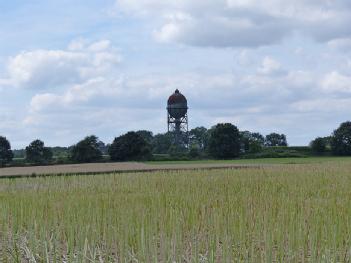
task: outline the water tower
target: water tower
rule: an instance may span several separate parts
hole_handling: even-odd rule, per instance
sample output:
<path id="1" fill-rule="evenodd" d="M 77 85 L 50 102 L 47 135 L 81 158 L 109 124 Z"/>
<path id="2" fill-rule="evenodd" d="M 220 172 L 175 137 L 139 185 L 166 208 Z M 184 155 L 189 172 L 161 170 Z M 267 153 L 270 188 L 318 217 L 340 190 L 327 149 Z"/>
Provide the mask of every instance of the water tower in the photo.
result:
<path id="1" fill-rule="evenodd" d="M 187 100 L 184 95 L 181 94 L 178 89 L 169 97 L 167 105 L 167 110 L 168 132 L 174 132 L 174 140 L 175 144 L 180 145 L 182 142 L 182 138 L 184 139 L 183 141 L 187 146 L 188 142 L 188 116 L 187 112 L 188 112 Z"/>

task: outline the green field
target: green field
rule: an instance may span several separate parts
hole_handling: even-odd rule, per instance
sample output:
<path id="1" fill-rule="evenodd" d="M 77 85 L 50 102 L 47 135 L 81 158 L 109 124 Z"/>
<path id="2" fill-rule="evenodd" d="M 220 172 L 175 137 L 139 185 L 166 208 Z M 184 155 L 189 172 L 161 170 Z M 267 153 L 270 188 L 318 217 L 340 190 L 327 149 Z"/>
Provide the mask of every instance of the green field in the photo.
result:
<path id="1" fill-rule="evenodd" d="M 155 164 L 159 165 L 166 164 L 185 164 L 208 163 L 222 163 L 245 164 L 310 164 L 327 163 L 338 162 L 336 163 L 345 162 L 351 162 L 351 157 L 337 157 L 329 156 L 327 157 L 307 157 L 285 158 L 271 158 L 249 159 L 245 159 L 223 160 L 205 160 L 183 161 L 151 161 L 146 163 L 151 164 Z"/>
<path id="2" fill-rule="evenodd" d="M 322 159 L 314 158 L 303 164 L 289 164 L 255 169 L 148 173 L 12 179 L 0 180 L 0 207 L 1 233 L 0 252 L 1 262 L 275 262 L 349 262 L 351 258 L 351 159 Z"/>

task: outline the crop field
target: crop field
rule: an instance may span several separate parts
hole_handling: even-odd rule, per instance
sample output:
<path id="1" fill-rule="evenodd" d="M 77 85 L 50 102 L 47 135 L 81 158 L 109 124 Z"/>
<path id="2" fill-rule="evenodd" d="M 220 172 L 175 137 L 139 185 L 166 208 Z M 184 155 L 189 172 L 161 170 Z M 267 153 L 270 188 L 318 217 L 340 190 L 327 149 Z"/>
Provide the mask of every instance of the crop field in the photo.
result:
<path id="1" fill-rule="evenodd" d="M 270 164 L 315 164 L 328 163 L 332 163 L 339 162 L 337 163 L 347 162 L 351 162 L 351 157 L 340 157 L 328 156 L 324 157 L 324 156 L 319 157 L 313 156 L 315 157 L 307 157 L 271 158 L 246 159 L 221 160 L 202 160 L 180 161 L 151 161 L 146 164 L 160 165 L 164 165 L 177 164 L 177 165 L 184 164 L 194 164 L 192 165 L 199 164 L 248 164 L 252 165 L 263 164 L 265 165 Z"/>
<path id="2" fill-rule="evenodd" d="M 237 169 L 261 167 L 265 164 L 242 164 L 238 163 L 207 161 L 209 162 L 169 163 L 160 164 L 152 163 L 129 162 L 97 163 L 70 164 L 62 165 L 35 166 L 13 167 L 0 168 L 0 178 L 7 178 L 30 177 L 52 175 L 50 176 L 65 175 L 91 174 L 114 173 L 139 172 L 173 171 L 186 170 L 194 170 L 205 169 L 209 170 L 225 168 Z"/>
<path id="3" fill-rule="evenodd" d="M 182 171 L 168 171 L 148 173 L 110 174 L 9 179 L 0 179 L 0 252 L 1 262 L 351 262 L 351 161 L 336 159 L 332 162 L 297 164 L 284 164 L 259 168 Z"/>

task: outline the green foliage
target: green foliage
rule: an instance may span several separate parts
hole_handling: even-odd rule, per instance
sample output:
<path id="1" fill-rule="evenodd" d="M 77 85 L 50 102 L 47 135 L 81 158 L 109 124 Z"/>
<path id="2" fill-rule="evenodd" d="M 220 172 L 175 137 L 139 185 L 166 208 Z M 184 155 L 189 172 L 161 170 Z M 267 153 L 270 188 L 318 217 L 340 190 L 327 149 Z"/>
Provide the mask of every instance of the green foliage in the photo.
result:
<path id="1" fill-rule="evenodd" d="M 246 154 L 242 156 L 242 158 L 246 159 L 275 158 L 302 158 L 309 157 L 313 156 L 312 149 L 308 146 L 275 146 L 271 147 L 263 147 L 261 151 L 260 152 L 252 153 L 246 153 Z M 327 151 L 324 155 L 328 155 Z"/>
<path id="2" fill-rule="evenodd" d="M 105 155 L 109 153 L 108 152 L 109 145 L 105 145 L 105 143 L 101 141 L 98 141 L 98 148 L 101 152 L 104 156 Z"/>
<path id="3" fill-rule="evenodd" d="M 310 150 L 309 153 L 308 153 L 304 151 L 300 151 L 295 149 L 290 149 L 290 147 L 265 147 L 267 148 L 263 148 L 261 152 L 244 154 L 246 155 L 242 158 L 251 159 L 258 158 L 256 159 L 265 158 L 302 158 L 309 157 L 310 155 Z"/>
<path id="4" fill-rule="evenodd" d="M 268 135 L 267 135 L 265 139 L 265 146 L 271 147 L 274 146 L 288 146 L 286 136 L 284 134 L 272 133 Z"/>
<path id="5" fill-rule="evenodd" d="M 323 137 L 324 140 L 326 144 L 326 148 L 327 152 L 329 150 L 331 150 L 331 146 L 332 136 L 326 136 L 328 137 Z"/>
<path id="6" fill-rule="evenodd" d="M 341 124 L 338 129 L 336 129 L 333 133 L 331 140 L 331 144 L 332 152 L 337 155 L 346 156 L 350 156 L 351 154 L 351 122 L 349 121 Z"/>
<path id="7" fill-rule="evenodd" d="M 204 127 L 197 127 L 195 128 L 190 130 L 189 135 L 190 144 L 195 146 L 201 151 L 202 151 L 207 148 L 208 143 L 209 139 L 209 135 L 208 130 Z"/>
<path id="8" fill-rule="evenodd" d="M 311 148 L 308 146 L 275 146 L 271 147 L 266 147 L 263 149 L 275 150 L 279 150 L 277 151 L 284 150 L 292 150 L 307 154 L 311 154 Z"/>
<path id="9" fill-rule="evenodd" d="M 16 149 L 12 150 L 14 157 L 15 158 L 25 158 L 25 149 Z"/>
<path id="10" fill-rule="evenodd" d="M 135 132 L 142 137 L 147 143 L 151 145 L 153 141 L 154 137 L 152 132 L 150 131 L 144 130 L 140 130 Z"/>
<path id="11" fill-rule="evenodd" d="M 170 147 L 168 152 L 171 157 L 176 158 L 180 158 L 184 156 L 186 156 L 187 150 L 185 147 L 173 144 L 174 145 L 170 145 L 172 146 Z"/>
<path id="12" fill-rule="evenodd" d="M 56 146 L 58 147 L 50 147 L 50 148 L 52 152 L 54 157 L 57 158 L 66 158 L 70 156 L 70 153 L 71 149 L 67 147 L 62 147 Z"/>
<path id="13" fill-rule="evenodd" d="M 151 146 L 142 136 L 135 132 L 129 132 L 121 136 L 115 138 L 113 142 L 109 148 L 109 153 L 111 160 L 116 161 L 129 161 L 142 160 L 146 160 L 151 158 Z"/>
<path id="14" fill-rule="evenodd" d="M 50 148 L 46 147 L 45 146 L 43 141 L 37 139 L 33 141 L 25 148 L 26 156 L 25 158 L 27 163 L 39 165 L 45 164 L 49 164 L 52 160 L 53 154 Z"/>
<path id="15" fill-rule="evenodd" d="M 78 143 L 72 147 L 71 154 L 71 159 L 73 162 L 82 163 L 87 163 L 101 161 L 102 159 L 102 153 L 99 147 L 100 147 L 98 139 L 99 138 L 94 135 L 90 135 L 92 136 L 88 136 Z"/>
<path id="16" fill-rule="evenodd" d="M 173 135 L 170 133 L 167 133 L 163 134 L 158 134 L 154 136 L 152 143 L 152 149 L 153 153 L 158 154 L 167 154 L 172 144 L 173 139 Z"/>
<path id="17" fill-rule="evenodd" d="M 256 153 L 261 152 L 264 145 L 264 136 L 258 133 L 252 133 L 248 131 L 244 131 L 239 133 L 241 138 L 240 137 L 242 147 L 242 151 L 246 153 Z"/>
<path id="18" fill-rule="evenodd" d="M 313 153 L 318 154 L 322 154 L 326 152 L 326 149 L 327 143 L 325 139 L 326 138 L 317 137 L 319 138 L 314 139 L 310 144 L 311 149 Z"/>
<path id="19" fill-rule="evenodd" d="M 240 136 L 239 131 L 236 126 L 229 123 L 225 123 L 223 124 L 217 124 L 212 131 L 209 142 L 209 151 L 210 155 L 216 158 L 221 159 L 226 159 L 238 157 L 240 153 Z"/>
<path id="20" fill-rule="evenodd" d="M 2 167 L 8 164 L 12 161 L 13 157 L 14 156 L 12 150 L 11 152 L 11 147 L 10 142 L 5 138 L 7 137 L 0 136 L 0 167 Z"/>
<path id="21" fill-rule="evenodd" d="M 199 159 L 197 158 L 201 157 L 201 153 L 202 151 L 197 147 L 198 146 L 192 145 L 189 150 L 188 155 L 191 159 Z"/>

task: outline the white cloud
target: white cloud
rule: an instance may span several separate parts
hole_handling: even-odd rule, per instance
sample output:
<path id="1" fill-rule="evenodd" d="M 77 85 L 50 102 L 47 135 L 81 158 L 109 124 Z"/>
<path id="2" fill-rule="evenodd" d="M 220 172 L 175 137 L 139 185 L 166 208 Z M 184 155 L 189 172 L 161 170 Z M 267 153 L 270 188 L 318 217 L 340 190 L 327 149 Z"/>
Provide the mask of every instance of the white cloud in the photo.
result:
<path id="1" fill-rule="evenodd" d="M 57 103 L 59 102 L 60 97 L 54 94 L 48 93 L 44 93 L 42 94 L 38 94 L 36 95 L 31 99 L 30 106 L 31 111 L 39 111 L 43 109 L 44 108 L 52 106 Z"/>
<path id="2" fill-rule="evenodd" d="M 106 40 L 94 43 L 86 47 L 82 41 L 77 41 L 70 44 L 68 50 L 44 50 L 24 51 L 17 55 L 9 59 L 7 67 L 7 76 L 0 79 L 0 83 L 7 86 L 40 90 L 54 89 L 58 87 L 84 82 L 90 78 L 105 74 L 115 65 L 121 61 L 120 55 L 110 47 L 110 42 Z"/>
<path id="3" fill-rule="evenodd" d="M 8 66 L 9 80 L 15 87 L 28 87 L 36 89 L 48 88 L 50 85 L 55 86 L 76 81 L 80 79 L 79 67 L 78 66 L 86 63 L 87 57 L 81 53 L 75 53 L 57 50 L 58 51 L 36 50 L 38 51 L 23 52 L 15 57 L 10 59 Z"/>
<path id="4" fill-rule="evenodd" d="M 69 51 L 80 51 L 86 48 L 87 45 L 89 44 L 87 40 L 82 38 L 78 38 L 80 39 L 75 39 L 69 43 L 68 48 Z"/>
<path id="5" fill-rule="evenodd" d="M 271 74 L 276 74 L 281 73 L 283 72 L 282 67 L 282 66 L 279 62 L 274 59 L 270 57 L 265 57 L 262 62 L 262 64 L 258 70 L 259 73 L 268 75 Z"/>
<path id="6" fill-rule="evenodd" d="M 351 51 L 351 37 L 347 38 L 342 38 L 334 39 L 328 42 L 329 47 L 334 48 L 332 49 L 340 50 L 344 51 L 349 52 Z"/>
<path id="7" fill-rule="evenodd" d="M 100 102 L 103 104 L 111 100 L 118 99 L 125 99 L 125 96 L 128 95 L 128 91 L 123 89 L 123 80 L 120 78 L 106 78 L 100 77 L 98 78 L 90 79 L 83 83 L 70 86 L 60 94 L 50 93 L 40 93 L 32 97 L 30 104 L 30 113 L 51 112 L 66 110 L 65 112 L 69 111 L 73 111 L 81 105 L 88 105 L 94 102 Z"/>
<path id="8" fill-rule="evenodd" d="M 101 52 L 106 50 L 110 48 L 111 42 L 108 40 L 104 40 L 91 44 L 88 48 L 89 50 L 95 52 Z"/>
<path id="9" fill-rule="evenodd" d="M 349 106 L 351 102 L 351 99 L 347 98 L 314 98 L 316 99 L 311 98 L 311 99 L 302 100 L 294 103 L 291 106 L 292 109 L 302 113 L 310 112 L 315 113 L 315 112 L 324 113 L 332 113 L 340 115 L 340 113 L 349 111 Z"/>
<path id="10" fill-rule="evenodd" d="M 347 76 L 339 73 L 340 72 L 334 71 L 329 73 L 322 79 L 321 85 L 324 90 L 325 91 L 329 93 L 351 93 L 351 76 Z"/>
<path id="11" fill-rule="evenodd" d="M 345 0 L 332 1 L 328 0 L 299 0 L 291 1 L 269 0 L 265 1 L 257 0 L 195 0 L 191 1 L 185 0 L 174 1 L 170 0 L 118 0 L 116 5 L 118 9 L 126 12 L 143 16 L 150 16 L 159 25 L 154 34 L 158 40 L 168 42 L 175 42 L 198 46 L 235 47 L 255 47 L 277 43 L 295 32 L 306 35 L 322 42 L 351 36 L 351 30 L 349 26 L 351 22 L 351 5 Z"/>
<path id="12" fill-rule="evenodd" d="M 165 25 L 158 31 L 154 31 L 154 34 L 155 38 L 161 42 L 170 42 L 177 39 L 181 33 L 180 28 L 174 23 L 170 23 Z"/>

